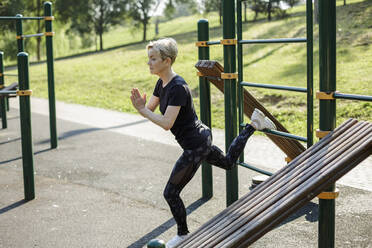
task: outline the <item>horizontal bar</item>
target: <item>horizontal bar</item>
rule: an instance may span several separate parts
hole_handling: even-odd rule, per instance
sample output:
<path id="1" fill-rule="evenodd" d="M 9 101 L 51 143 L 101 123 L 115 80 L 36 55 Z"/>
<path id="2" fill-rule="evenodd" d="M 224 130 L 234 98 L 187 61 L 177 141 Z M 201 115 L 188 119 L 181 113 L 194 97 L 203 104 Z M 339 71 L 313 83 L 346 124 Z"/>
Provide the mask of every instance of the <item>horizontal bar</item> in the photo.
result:
<path id="1" fill-rule="evenodd" d="M 246 40 L 242 40 L 238 41 L 238 43 L 243 44 L 254 44 L 271 43 L 302 43 L 307 42 L 307 39 L 305 38 L 281 38 L 279 39 L 264 39 Z"/>
<path id="2" fill-rule="evenodd" d="M 0 95 L 8 95 L 12 94 L 16 95 L 17 94 L 17 90 L 10 90 L 4 91 L 6 90 L 0 90 Z"/>
<path id="3" fill-rule="evenodd" d="M 1 76 L 16 77 L 19 75 L 17 74 L 8 74 L 6 73 Z"/>
<path id="4" fill-rule="evenodd" d="M 221 41 L 209 41 L 208 40 L 207 45 L 217 45 L 221 44 Z"/>
<path id="5" fill-rule="evenodd" d="M 290 139 L 297 140 L 305 142 L 307 142 L 307 138 L 295 135 L 288 133 L 275 130 L 271 130 L 266 129 L 262 130 L 262 132 L 267 133 L 278 136 L 283 137 L 289 138 Z"/>
<path id="6" fill-rule="evenodd" d="M 334 98 L 342 99 L 357 100 L 368 101 L 372 101 L 372 96 L 361 95 L 347 94 L 339 93 L 335 92 L 333 95 Z"/>
<path id="7" fill-rule="evenodd" d="M 254 166 L 248 164 L 244 162 L 239 162 L 241 163 L 237 163 L 241 166 L 245 168 L 250 169 L 254 171 L 258 172 L 262 174 L 264 174 L 268 176 L 274 175 L 273 174 L 273 173 L 260 169 Z"/>
<path id="8" fill-rule="evenodd" d="M 305 88 L 295 87 L 287 86 L 283 86 L 267 84 L 262 84 L 246 82 L 242 81 L 240 84 L 243 86 L 255 87 L 262 88 L 272 89 L 283 90 L 299 92 L 306 93 L 307 91 L 307 89 Z"/>
<path id="9" fill-rule="evenodd" d="M 18 19 L 25 20 L 44 20 L 44 17 L 14 17 L 6 16 L 2 16 L 1 18 L 0 16 L 0 21 L 3 20 L 7 21 L 12 20 L 20 20 Z"/>
<path id="10" fill-rule="evenodd" d="M 38 33 L 36 34 L 22 35 L 23 38 L 40 37 L 45 35 L 43 34 L 45 33 Z"/>

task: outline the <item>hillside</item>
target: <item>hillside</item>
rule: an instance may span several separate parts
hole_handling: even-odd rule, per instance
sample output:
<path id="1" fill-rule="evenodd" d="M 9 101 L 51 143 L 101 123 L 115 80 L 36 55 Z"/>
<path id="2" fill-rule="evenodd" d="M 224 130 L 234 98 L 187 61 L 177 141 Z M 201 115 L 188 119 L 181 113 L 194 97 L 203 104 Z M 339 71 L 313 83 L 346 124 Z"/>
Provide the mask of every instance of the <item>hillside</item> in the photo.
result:
<path id="1" fill-rule="evenodd" d="M 135 112 L 130 103 L 129 97 L 131 88 L 137 87 L 143 92 L 151 94 L 157 77 L 149 75 L 147 65 L 146 42 L 105 52 L 58 61 L 55 62 L 56 88 L 56 98 L 61 101 L 86 105 L 126 112 Z M 348 1 L 348 6 L 342 6 L 343 1 L 338 1 L 337 14 L 337 90 L 346 93 L 372 95 L 372 2 L 368 0 L 362 1 Z M 252 45 L 244 47 L 244 81 L 306 87 L 306 46 L 302 44 L 273 44 L 271 45 Z M 206 18 L 210 21 L 210 40 L 218 40 L 222 38 L 222 32 L 216 12 L 206 16 L 197 15 L 175 19 L 160 25 L 160 37 L 171 36 L 179 42 L 179 56 L 174 66 L 175 71 L 184 77 L 193 90 L 196 107 L 199 111 L 198 88 L 198 80 L 194 66 L 197 60 L 197 49 L 195 45 L 197 19 Z M 259 89 L 249 89 L 290 131 L 299 135 L 306 135 L 306 96 L 302 94 Z M 268 22 L 264 19 L 244 24 L 243 39 L 305 37 L 305 10 L 303 5 L 290 10 L 290 18 Z M 340 101 L 337 105 L 338 124 L 351 117 L 362 119 L 372 120 L 372 102 Z M 31 66 L 30 73 L 31 87 L 36 97 L 47 97 L 46 65 Z M 212 121 L 214 127 L 223 128 L 224 124 L 223 94 L 212 88 Z M 107 46 L 115 46 L 126 43 L 126 36 L 131 42 L 135 41 L 127 28 L 117 28 L 105 36 Z M 318 27 L 314 26 L 314 80 L 315 92 L 318 87 Z M 211 51 L 211 59 L 219 60 L 223 65 L 222 47 L 212 46 Z M 314 122 L 315 130 L 318 126 L 318 103 L 314 99 L 315 107 Z M 55 36 L 57 40 L 67 38 Z M 155 37 L 151 31 L 148 37 Z"/>

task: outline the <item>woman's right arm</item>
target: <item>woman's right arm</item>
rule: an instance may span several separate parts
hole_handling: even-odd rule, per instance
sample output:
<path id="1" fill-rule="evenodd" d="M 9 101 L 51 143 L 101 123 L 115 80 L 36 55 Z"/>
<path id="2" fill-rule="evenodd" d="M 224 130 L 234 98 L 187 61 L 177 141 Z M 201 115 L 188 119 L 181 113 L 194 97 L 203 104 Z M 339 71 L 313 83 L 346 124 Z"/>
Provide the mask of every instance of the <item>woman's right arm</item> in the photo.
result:
<path id="1" fill-rule="evenodd" d="M 150 111 L 154 112 L 154 111 L 159 104 L 160 100 L 159 101 L 159 97 L 157 97 L 153 95 L 152 95 L 149 101 L 146 106 Z"/>

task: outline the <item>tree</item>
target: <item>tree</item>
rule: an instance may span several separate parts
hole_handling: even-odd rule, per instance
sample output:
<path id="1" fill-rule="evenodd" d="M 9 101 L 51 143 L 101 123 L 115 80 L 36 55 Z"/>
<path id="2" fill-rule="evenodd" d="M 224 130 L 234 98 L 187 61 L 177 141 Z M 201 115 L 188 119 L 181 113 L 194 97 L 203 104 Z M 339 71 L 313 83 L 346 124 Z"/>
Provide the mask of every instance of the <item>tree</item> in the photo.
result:
<path id="1" fill-rule="evenodd" d="M 133 18 L 135 27 L 140 27 L 142 24 L 143 30 L 143 41 L 146 41 L 147 35 L 146 37 L 147 29 L 147 25 L 148 25 L 151 18 L 151 12 L 154 8 L 156 5 L 156 1 L 154 0 L 133 0 L 130 4 L 130 9 L 129 13 L 132 18 Z"/>
<path id="2" fill-rule="evenodd" d="M 218 11 L 219 13 L 219 21 L 221 25 L 222 23 L 222 0 L 202 0 L 202 2 L 201 2 L 204 7 L 205 12 L 208 13 L 214 11 Z"/>
<path id="3" fill-rule="evenodd" d="M 127 10 L 127 0 L 88 0 L 82 1 L 66 0 L 56 1 L 56 7 L 61 19 L 67 24 L 69 20 L 71 24 L 70 29 L 76 31 L 81 35 L 95 33 L 95 35 L 99 37 L 100 50 L 103 50 L 103 34 L 112 26 L 120 23 L 124 17 Z"/>

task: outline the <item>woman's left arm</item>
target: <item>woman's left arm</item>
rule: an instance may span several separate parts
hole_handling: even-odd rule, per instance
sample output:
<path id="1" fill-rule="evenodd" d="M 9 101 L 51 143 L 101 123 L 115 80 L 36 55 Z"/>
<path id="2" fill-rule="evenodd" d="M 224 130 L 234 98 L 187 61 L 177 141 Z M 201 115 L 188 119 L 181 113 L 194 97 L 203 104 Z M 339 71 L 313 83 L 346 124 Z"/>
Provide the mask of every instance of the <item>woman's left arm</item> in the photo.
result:
<path id="1" fill-rule="evenodd" d="M 146 107 L 146 95 L 141 96 L 139 90 L 137 89 L 133 89 L 132 91 L 131 100 L 133 105 L 141 115 L 158 125 L 164 129 L 167 130 L 171 129 L 179 113 L 181 106 L 168 106 L 164 114 L 165 115 L 157 114 L 153 113 L 151 110 Z"/>

